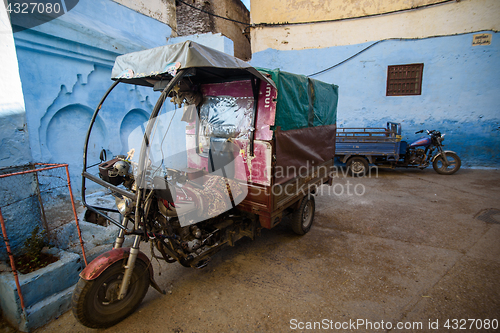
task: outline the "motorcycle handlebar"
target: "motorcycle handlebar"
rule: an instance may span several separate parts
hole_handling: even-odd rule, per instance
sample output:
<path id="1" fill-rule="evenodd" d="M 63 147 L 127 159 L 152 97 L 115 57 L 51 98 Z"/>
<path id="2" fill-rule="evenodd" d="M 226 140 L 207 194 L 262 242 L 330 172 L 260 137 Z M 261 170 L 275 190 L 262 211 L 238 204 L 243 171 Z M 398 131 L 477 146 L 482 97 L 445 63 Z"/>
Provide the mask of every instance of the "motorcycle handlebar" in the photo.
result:
<path id="1" fill-rule="evenodd" d="M 425 132 L 429 135 L 438 135 L 442 134 L 438 131 L 434 130 L 421 130 L 414 133 L 417 134 Z"/>

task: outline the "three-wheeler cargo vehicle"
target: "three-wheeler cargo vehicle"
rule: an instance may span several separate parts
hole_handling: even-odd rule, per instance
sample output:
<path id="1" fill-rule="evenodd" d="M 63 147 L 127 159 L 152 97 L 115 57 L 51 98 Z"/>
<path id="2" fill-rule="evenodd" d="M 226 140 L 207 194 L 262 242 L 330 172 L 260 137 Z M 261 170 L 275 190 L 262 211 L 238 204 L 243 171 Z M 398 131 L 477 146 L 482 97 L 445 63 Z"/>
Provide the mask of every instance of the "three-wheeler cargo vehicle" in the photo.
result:
<path id="1" fill-rule="evenodd" d="M 450 175 L 458 171 L 461 165 L 461 161 L 458 155 L 452 151 L 445 151 L 442 144 L 445 135 L 436 130 L 419 130 L 415 134 L 426 132 L 428 137 L 420 138 L 409 144 L 401 139 L 401 123 L 387 122 L 386 127 L 350 128 L 338 128 L 336 136 L 336 156 L 346 167 L 353 176 L 365 176 L 369 171 L 369 163 L 379 167 L 389 168 L 402 167 L 424 169 L 432 163 L 434 170 L 440 174 Z"/>
<path id="2" fill-rule="evenodd" d="M 150 285 L 161 291 L 155 281 L 150 260 L 139 248 L 141 242 L 150 242 L 152 257 L 194 268 L 204 268 L 212 255 L 227 245 L 231 246 L 243 236 L 255 238 L 262 228 L 272 229 L 289 213 L 292 230 L 299 235 L 307 234 L 313 222 L 315 209 L 314 194 L 318 186 L 331 183 L 335 144 L 338 86 L 277 70 L 256 69 L 242 61 L 207 47 L 189 41 L 124 55 L 117 57 L 112 72 L 113 83 L 97 107 L 90 124 L 84 149 L 82 200 L 89 211 L 105 218 L 118 227 L 119 231 L 113 249 L 96 258 L 83 270 L 73 296 L 73 314 L 83 325 L 96 328 L 108 327 L 122 320 L 138 307 Z M 99 113 L 106 109 L 105 99 L 117 84 L 140 85 L 161 92 L 147 124 L 138 124 L 128 139 L 127 155 L 117 155 L 108 160 L 103 153 L 100 162 L 88 161 L 89 139 Z M 116 197 L 116 209 L 94 206 L 86 201 L 86 188 L 89 181 L 104 187 Z M 124 237 L 133 236 L 132 248 L 123 247 Z M 120 221 L 111 216 L 120 213 Z"/>

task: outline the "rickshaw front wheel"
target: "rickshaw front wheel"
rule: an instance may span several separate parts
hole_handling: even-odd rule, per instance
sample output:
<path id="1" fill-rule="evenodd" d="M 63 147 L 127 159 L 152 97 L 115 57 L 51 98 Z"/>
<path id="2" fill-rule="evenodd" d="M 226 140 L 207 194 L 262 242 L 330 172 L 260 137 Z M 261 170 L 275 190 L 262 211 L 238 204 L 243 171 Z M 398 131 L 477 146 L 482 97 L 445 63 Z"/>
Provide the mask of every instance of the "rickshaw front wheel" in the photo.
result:
<path id="1" fill-rule="evenodd" d="M 149 287 L 149 273 L 147 265 L 141 260 L 136 260 L 129 287 L 126 295 L 122 300 L 118 300 L 118 294 L 123 276 L 124 272 L 124 268 L 121 261 L 115 263 L 109 267 L 98 277 L 91 281 L 80 279 L 74 291 L 72 301 L 72 306 L 73 314 L 80 323 L 91 328 L 106 328 L 116 324 L 131 314 L 138 306 L 142 301 Z"/>

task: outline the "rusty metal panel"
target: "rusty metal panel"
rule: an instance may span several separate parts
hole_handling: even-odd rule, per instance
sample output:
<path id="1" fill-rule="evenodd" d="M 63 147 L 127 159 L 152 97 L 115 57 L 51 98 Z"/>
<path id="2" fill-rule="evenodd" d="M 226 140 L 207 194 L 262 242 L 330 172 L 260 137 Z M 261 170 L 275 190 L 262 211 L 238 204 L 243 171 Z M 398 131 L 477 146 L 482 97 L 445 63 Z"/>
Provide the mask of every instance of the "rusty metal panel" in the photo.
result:
<path id="1" fill-rule="evenodd" d="M 248 184 L 248 194 L 245 200 L 238 205 L 238 209 L 259 215 L 259 220 L 262 227 L 269 229 L 273 227 L 280 222 L 283 215 L 284 210 L 291 207 L 307 194 L 314 191 L 315 188 L 331 181 L 331 173 L 333 165 L 333 158 L 309 170 L 300 177 L 292 179 L 285 183 L 272 186 L 263 186 L 252 184 Z"/>
<path id="2" fill-rule="evenodd" d="M 308 169 L 304 169 L 302 175 L 294 178 L 284 183 L 274 185 L 272 190 L 273 198 L 273 210 L 275 211 L 285 207 L 285 208 L 293 204 L 296 200 L 301 198 L 309 193 L 314 191 L 320 185 L 329 181 L 333 165 L 333 159 L 332 159 L 321 164 Z"/>
<path id="3" fill-rule="evenodd" d="M 248 184 L 248 193 L 245 199 L 241 204 L 253 207 L 255 208 L 247 211 L 260 212 L 270 212 L 270 208 L 271 196 L 270 186 L 261 186 L 253 184 Z"/>
<path id="4" fill-rule="evenodd" d="M 270 229 L 271 227 L 272 198 L 271 193 L 271 186 L 265 186 L 252 184 L 248 184 L 248 193 L 246 198 L 238 205 L 238 209 L 258 215 L 260 224 L 264 228 Z"/>

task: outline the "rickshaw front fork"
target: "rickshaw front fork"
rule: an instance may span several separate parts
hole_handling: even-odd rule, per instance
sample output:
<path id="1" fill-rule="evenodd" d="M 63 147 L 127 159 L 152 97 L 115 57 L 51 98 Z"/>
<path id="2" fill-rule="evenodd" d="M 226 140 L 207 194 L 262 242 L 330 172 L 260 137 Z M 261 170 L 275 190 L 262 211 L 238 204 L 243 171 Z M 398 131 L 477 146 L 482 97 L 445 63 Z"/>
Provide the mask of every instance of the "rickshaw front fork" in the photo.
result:
<path id="1" fill-rule="evenodd" d="M 140 251 L 139 248 L 141 237 L 142 236 L 136 235 L 128 258 L 123 277 L 118 297 L 119 300 L 122 300 L 126 295 L 132 274 L 135 264 L 136 259 Z"/>
<path id="2" fill-rule="evenodd" d="M 139 252 L 140 236 L 135 236 L 134 243 L 130 251 L 129 255 L 125 269 L 123 278 L 118 297 L 119 301 L 124 298 L 127 292 L 130 281 L 131 276 L 135 265 L 135 262 Z M 124 242 L 125 229 L 120 229 L 118 235 L 115 240 L 114 247 L 112 248 L 116 249 L 121 248 Z M 125 215 L 122 219 L 122 226 L 127 227 L 129 220 Z"/>
<path id="3" fill-rule="evenodd" d="M 121 248 L 123 244 L 124 240 L 125 230 L 127 227 L 129 220 L 129 218 L 124 216 L 122 219 L 122 226 L 126 228 L 124 229 L 120 229 L 119 232 L 118 236 L 116 237 L 115 242 L 113 247 L 114 249 Z"/>

